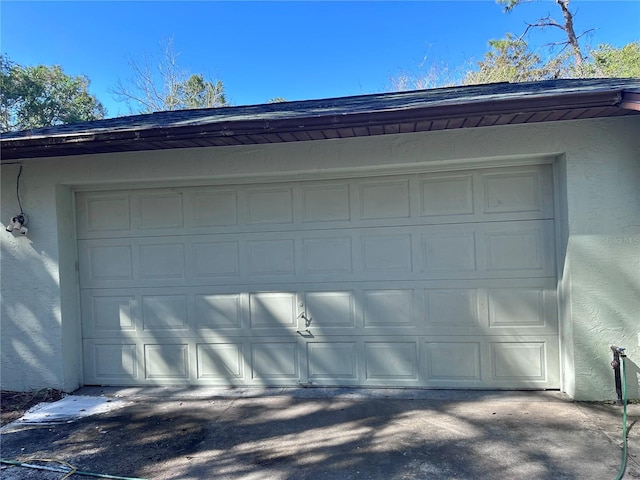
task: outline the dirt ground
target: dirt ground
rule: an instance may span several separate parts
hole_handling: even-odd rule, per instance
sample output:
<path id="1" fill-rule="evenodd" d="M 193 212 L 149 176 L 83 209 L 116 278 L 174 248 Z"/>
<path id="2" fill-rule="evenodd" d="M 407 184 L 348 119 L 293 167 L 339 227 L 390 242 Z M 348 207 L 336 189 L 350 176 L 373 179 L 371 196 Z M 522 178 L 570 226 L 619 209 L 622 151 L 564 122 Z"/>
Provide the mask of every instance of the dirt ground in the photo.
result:
<path id="1" fill-rule="evenodd" d="M 80 395 L 97 395 L 125 403 L 121 408 L 69 422 L 37 425 L 19 425 L 2 433 L 2 458 L 24 462 L 36 462 L 51 459 L 67 462 L 83 471 L 157 480 L 428 480 L 525 478 L 533 480 L 595 480 L 614 478 L 620 464 L 620 406 L 596 404 L 578 404 L 555 392 L 451 392 L 339 390 L 332 391 L 305 389 L 282 392 L 225 391 L 212 393 L 206 390 L 158 389 L 115 389 L 81 388 Z M 640 478 L 637 444 L 640 433 L 634 427 L 640 416 L 640 405 L 629 405 L 629 453 L 628 478 Z M 0 478 L 8 480 L 60 480 L 62 474 L 5 465 L 0 468 Z M 6 407 L 11 399 L 15 408 L 24 408 L 36 398 L 19 395 L 2 399 Z"/>
<path id="2" fill-rule="evenodd" d="M 0 391 L 0 426 L 3 426 L 23 416 L 29 409 L 38 404 L 44 402 L 54 402 L 63 398 L 67 395 L 60 391 L 53 389 L 41 389 L 41 390 L 30 392 L 22 392 Z"/>

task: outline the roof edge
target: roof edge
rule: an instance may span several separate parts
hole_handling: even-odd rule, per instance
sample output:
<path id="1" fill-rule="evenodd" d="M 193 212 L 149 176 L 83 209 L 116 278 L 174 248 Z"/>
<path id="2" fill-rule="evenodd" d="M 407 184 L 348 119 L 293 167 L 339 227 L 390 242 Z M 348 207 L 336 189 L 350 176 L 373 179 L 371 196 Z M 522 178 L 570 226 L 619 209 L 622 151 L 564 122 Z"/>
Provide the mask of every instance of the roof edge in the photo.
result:
<path id="1" fill-rule="evenodd" d="M 228 144 L 233 145 L 232 139 L 258 137 L 247 144 L 264 143 L 278 143 L 278 136 L 339 129 L 359 129 L 362 133 L 354 136 L 370 136 L 372 128 L 410 122 L 434 122 L 446 119 L 546 112 L 571 109 L 593 109 L 615 107 L 633 113 L 640 111 L 640 88 L 606 88 L 599 88 L 536 92 L 530 93 L 471 97 L 447 98 L 443 101 L 420 101 L 419 92 L 410 92 L 404 96 L 395 93 L 389 105 L 378 102 L 372 108 L 352 111 L 333 108 L 319 109 L 300 115 L 294 115 L 277 118 L 231 119 L 225 120 L 224 116 L 192 124 L 188 122 L 149 127 L 144 126 L 108 131 L 81 131 L 47 135 L 0 139 L 2 163 L 11 160 L 83 154 L 93 148 L 96 153 L 148 150 L 187 147 L 183 143 L 193 140 L 197 145 L 219 139 L 229 140 Z M 397 102 L 398 97 L 411 100 L 404 103 Z M 291 141 L 311 140 L 316 138 L 297 138 Z M 456 128 L 463 128 L 466 121 L 462 123 Z M 260 136 L 271 136 L 261 141 Z"/>

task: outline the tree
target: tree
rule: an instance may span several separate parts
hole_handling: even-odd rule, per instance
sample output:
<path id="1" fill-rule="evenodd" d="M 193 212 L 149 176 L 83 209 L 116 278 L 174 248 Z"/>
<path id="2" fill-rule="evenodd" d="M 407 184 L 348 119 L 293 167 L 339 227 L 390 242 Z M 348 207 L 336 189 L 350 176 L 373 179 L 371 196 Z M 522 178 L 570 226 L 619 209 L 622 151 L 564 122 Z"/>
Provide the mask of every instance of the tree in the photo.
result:
<path id="1" fill-rule="evenodd" d="M 548 27 L 554 27 L 562 31 L 565 38 L 561 41 L 547 43 L 551 47 L 562 46 L 561 50 L 549 60 L 534 67 L 526 65 L 526 61 L 521 63 L 511 62 L 529 72 L 522 71 L 526 80 L 550 78 L 638 77 L 640 77 L 640 42 L 632 42 L 620 48 L 605 44 L 584 54 L 584 50 L 580 44 L 580 37 L 593 30 L 592 28 L 577 35 L 574 25 L 574 14 L 569 8 L 570 0 L 553 0 L 561 9 L 563 20 L 560 22 L 548 15 L 528 24 L 524 32 L 517 40 L 521 42 L 531 29 L 544 29 Z M 511 12 L 516 6 L 537 0 L 495 0 L 505 6 L 505 12 Z M 511 81 L 520 81 L 517 76 L 513 76 Z M 570 50 L 569 54 L 563 52 L 568 46 Z M 493 74 L 499 74 L 501 69 L 497 70 Z M 485 68 L 485 74 L 490 70 Z M 507 40 L 515 40 L 508 37 Z"/>
<path id="2" fill-rule="evenodd" d="M 444 61 L 431 60 L 426 58 L 420 63 L 418 71 L 410 71 L 406 70 L 401 72 L 396 76 L 391 79 L 391 89 L 397 91 L 404 91 L 414 89 L 428 89 L 459 85 L 462 81 L 466 72 L 463 66 L 453 69 Z"/>
<path id="3" fill-rule="evenodd" d="M 592 30 L 589 30 L 577 35 L 574 28 L 574 13 L 569 10 L 569 6 L 570 0 L 553 0 L 561 9 L 563 17 L 563 21 L 559 22 L 550 16 L 542 17 L 535 22 L 528 24 L 527 28 L 520 38 L 523 38 L 531 28 L 541 28 L 554 27 L 563 30 L 566 40 L 549 44 L 554 46 L 563 45 L 563 49 L 570 45 L 573 54 L 575 65 L 580 69 L 583 65 L 583 52 L 578 40 L 582 36 Z M 509 13 L 516 7 L 521 4 L 530 2 L 533 0 L 495 0 L 500 4 L 505 5 L 505 12 Z"/>
<path id="4" fill-rule="evenodd" d="M 212 82 L 205 79 L 203 75 L 195 74 L 189 77 L 181 86 L 182 90 L 178 93 L 183 95 L 185 108 L 192 108 L 213 107 L 222 106 L 226 104 L 223 85 L 221 81 Z"/>
<path id="5" fill-rule="evenodd" d="M 489 41 L 490 50 L 484 54 L 483 59 L 478 62 L 478 69 L 467 73 L 464 79 L 464 84 L 477 84 L 501 82 L 514 82 L 537 81 L 553 78 L 557 78 L 562 70 L 562 59 L 560 58 L 546 62 L 537 54 L 531 51 L 525 41 L 508 33 L 504 39 L 494 40 Z"/>
<path id="6" fill-rule="evenodd" d="M 154 59 L 144 54 L 141 63 L 129 57 L 129 65 L 133 73 L 133 78 L 126 81 L 118 80 L 116 85 L 111 91 L 115 96 L 116 100 L 125 102 L 133 113 L 149 113 L 153 112 L 199 108 L 209 108 L 227 105 L 223 82 L 210 80 L 201 74 L 190 74 L 179 66 L 177 61 L 179 55 L 175 51 L 173 42 L 170 38 L 161 45 L 161 53 L 155 69 L 150 66 Z"/>
<path id="7" fill-rule="evenodd" d="M 590 52 L 588 61 L 583 66 L 582 71 L 578 73 L 585 77 L 636 78 L 640 78 L 640 41 L 634 41 L 620 48 L 617 48 L 607 44 L 600 45 L 595 49 Z"/>
<path id="8" fill-rule="evenodd" d="M 543 17 L 532 23 L 528 23 L 524 32 L 519 37 L 509 33 L 502 39 L 490 41 L 488 50 L 478 62 L 455 82 L 451 82 L 450 68 L 440 66 L 436 69 L 432 68 L 426 76 L 404 74 L 391 80 L 394 90 L 405 90 L 409 88 L 430 88 L 463 84 L 477 84 L 499 82 L 513 82 L 532 81 L 561 78 L 631 77 L 640 79 L 640 41 L 632 42 L 620 48 L 605 44 L 589 50 L 580 45 L 580 38 L 591 30 L 577 34 L 574 25 L 574 15 L 569 9 L 569 0 L 552 0 L 560 7 L 563 17 L 563 21 L 557 21 L 549 16 Z M 547 43 L 551 48 L 548 58 L 543 58 L 539 52 L 531 50 L 525 38 L 532 29 L 544 29 L 548 27 L 555 27 L 564 33 L 561 41 Z M 504 6 L 507 13 L 520 5 L 539 0 L 495 0 Z"/>
<path id="9" fill-rule="evenodd" d="M 50 67 L 42 65 L 31 67 L 22 66 L 12 61 L 5 55 L 0 55 L 0 128 L 3 132 L 28 129 L 95 120 L 104 118 L 106 111 L 97 98 L 88 92 L 89 80 L 84 76 L 68 76 L 59 65 Z"/>

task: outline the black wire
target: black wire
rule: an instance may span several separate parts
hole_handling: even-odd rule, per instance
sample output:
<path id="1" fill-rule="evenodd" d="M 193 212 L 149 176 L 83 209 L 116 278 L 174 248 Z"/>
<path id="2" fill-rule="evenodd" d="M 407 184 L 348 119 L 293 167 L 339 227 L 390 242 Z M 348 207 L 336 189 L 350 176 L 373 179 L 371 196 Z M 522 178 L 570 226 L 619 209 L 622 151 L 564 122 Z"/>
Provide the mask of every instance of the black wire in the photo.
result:
<path id="1" fill-rule="evenodd" d="M 18 204 L 20 209 L 20 213 L 23 214 L 24 213 L 22 207 L 19 193 L 20 187 L 20 179 L 22 172 L 23 165 L 20 165 L 19 173 L 18 174 L 17 178 L 16 193 Z"/>

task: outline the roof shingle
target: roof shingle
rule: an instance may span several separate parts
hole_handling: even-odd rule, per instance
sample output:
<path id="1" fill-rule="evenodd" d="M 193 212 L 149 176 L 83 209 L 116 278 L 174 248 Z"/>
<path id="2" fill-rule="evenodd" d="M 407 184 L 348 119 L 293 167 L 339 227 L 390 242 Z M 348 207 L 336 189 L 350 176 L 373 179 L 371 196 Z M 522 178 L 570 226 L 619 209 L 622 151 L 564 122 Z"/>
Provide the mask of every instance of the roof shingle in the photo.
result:
<path id="1" fill-rule="evenodd" d="M 469 128 L 495 125 L 637 114 L 640 103 L 640 79 L 573 79 L 523 83 L 503 83 L 301 101 L 244 106 L 159 112 L 1 134 L 0 144 L 2 161 L 41 157 L 171 148 L 287 142 L 454 128 Z"/>

